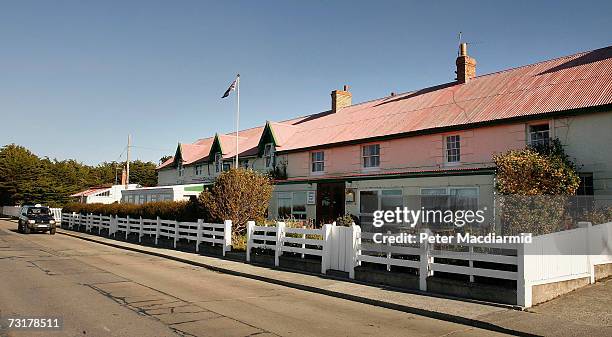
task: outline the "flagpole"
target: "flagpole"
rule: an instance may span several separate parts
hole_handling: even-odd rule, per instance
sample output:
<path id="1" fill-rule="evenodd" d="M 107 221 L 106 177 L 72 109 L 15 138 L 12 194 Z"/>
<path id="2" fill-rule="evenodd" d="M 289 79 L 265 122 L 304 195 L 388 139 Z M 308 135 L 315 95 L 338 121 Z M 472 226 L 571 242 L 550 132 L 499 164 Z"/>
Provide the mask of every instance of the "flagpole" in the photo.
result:
<path id="1" fill-rule="evenodd" d="M 237 74 L 236 84 L 237 100 L 237 104 L 236 125 L 236 150 L 235 167 L 237 170 L 238 166 L 238 159 L 239 147 L 238 143 L 239 139 L 238 137 L 239 127 L 240 104 L 240 76 L 241 75 Z"/>

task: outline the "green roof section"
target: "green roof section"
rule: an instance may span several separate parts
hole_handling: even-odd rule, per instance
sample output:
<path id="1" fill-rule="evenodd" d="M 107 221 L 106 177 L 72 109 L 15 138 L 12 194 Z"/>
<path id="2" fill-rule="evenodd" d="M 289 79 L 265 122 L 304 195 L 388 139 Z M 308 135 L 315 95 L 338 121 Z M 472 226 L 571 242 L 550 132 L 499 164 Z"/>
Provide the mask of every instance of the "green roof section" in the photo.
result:
<path id="1" fill-rule="evenodd" d="M 204 189 L 204 185 L 202 184 L 203 185 L 191 186 L 184 187 L 184 191 L 189 192 L 202 192 Z"/>

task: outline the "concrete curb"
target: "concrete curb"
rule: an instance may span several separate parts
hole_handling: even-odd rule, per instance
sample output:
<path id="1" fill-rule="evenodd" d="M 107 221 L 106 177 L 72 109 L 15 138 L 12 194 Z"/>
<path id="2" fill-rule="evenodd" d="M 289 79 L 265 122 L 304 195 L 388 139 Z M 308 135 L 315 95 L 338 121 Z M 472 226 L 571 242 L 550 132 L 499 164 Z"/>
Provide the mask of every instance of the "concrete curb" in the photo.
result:
<path id="1" fill-rule="evenodd" d="M 297 283 L 280 280 L 258 275 L 233 270 L 166 254 L 124 245 L 117 243 L 108 242 L 68 232 L 64 229 L 56 231 L 60 234 L 112 247 L 159 257 L 204 268 L 213 271 L 260 281 L 333 297 L 376 306 L 417 315 L 464 325 L 482 329 L 516 336 L 535 337 L 542 337 L 535 334 L 503 327 L 492 323 L 475 319 L 434 311 L 363 297 L 329 290 Z"/>

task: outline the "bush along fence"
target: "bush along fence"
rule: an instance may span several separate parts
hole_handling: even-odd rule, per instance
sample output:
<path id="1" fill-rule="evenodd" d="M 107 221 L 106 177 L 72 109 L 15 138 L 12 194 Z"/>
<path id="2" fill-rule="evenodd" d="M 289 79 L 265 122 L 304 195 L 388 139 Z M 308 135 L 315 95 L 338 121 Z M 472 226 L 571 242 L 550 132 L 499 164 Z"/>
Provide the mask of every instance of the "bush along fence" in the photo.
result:
<path id="1" fill-rule="evenodd" d="M 532 243 L 513 244 L 509 243 L 403 244 L 377 243 L 373 240 L 375 233 L 362 232 L 360 226 L 338 226 L 329 223 L 318 229 L 294 228 L 280 221 L 272 226 L 260 226 L 249 220 L 246 233 L 246 253 L 242 256 L 249 262 L 314 273 L 342 275 L 358 281 L 456 296 L 529 307 L 611 275 L 612 269 L 612 222 L 593 226 L 583 222 L 580 228 L 533 237 Z M 165 243 L 171 248 L 178 248 L 180 243 L 195 243 L 196 252 L 201 250 L 200 245 L 218 247 L 215 253 L 225 256 L 231 251 L 232 235 L 232 222 L 208 223 L 201 220 L 183 221 L 112 215 L 81 214 L 63 212 L 61 219 L 64 228 L 85 231 L 114 238 L 158 245 Z M 3 214 L 16 216 L 15 207 L 3 207 Z"/>

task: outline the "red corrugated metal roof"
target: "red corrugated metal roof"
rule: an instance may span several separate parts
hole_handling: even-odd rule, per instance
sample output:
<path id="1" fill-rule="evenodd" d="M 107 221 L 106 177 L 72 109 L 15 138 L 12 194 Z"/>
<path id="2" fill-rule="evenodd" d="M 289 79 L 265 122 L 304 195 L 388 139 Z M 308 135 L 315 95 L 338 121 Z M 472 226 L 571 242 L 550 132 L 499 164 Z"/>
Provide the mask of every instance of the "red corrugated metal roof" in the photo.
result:
<path id="1" fill-rule="evenodd" d="M 70 197 L 76 197 L 87 196 L 101 192 L 108 190 L 110 190 L 110 188 L 106 187 L 94 187 L 89 189 L 70 195 Z"/>
<path id="2" fill-rule="evenodd" d="M 346 107 L 334 113 L 324 112 L 277 123 L 269 123 L 280 140 L 276 151 L 288 151 L 378 137 L 499 120 L 581 108 L 612 104 L 612 47 L 607 47 L 538 63 L 475 77 L 466 83 L 453 82 L 398 95 L 386 97 Z M 241 153 L 254 154 L 264 127 L 260 127 L 239 132 L 247 139 L 241 141 Z M 235 156 L 231 149 L 227 150 L 228 152 L 224 157 Z M 230 137 L 221 137 L 229 141 Z M 202 140 L 195 143 L 201 145 Z"/>

